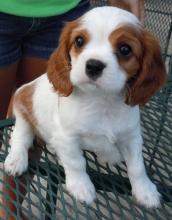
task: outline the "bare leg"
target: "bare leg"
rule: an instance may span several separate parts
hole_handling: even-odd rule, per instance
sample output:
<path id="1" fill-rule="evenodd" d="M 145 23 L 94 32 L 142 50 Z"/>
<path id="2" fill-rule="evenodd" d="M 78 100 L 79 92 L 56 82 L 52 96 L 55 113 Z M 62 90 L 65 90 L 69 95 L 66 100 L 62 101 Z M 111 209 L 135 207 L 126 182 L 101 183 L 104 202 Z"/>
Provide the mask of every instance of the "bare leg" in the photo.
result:
<path id="1" fill-rule="evenodd" d="M 5 118 L 7 113 L 8 107 L 13 91 L 15 87 L 16 79 L 16 74 L 18 63 L 14 63 L 16 64 L 13 64 L 8 67 L 4 68 L 0 68 L 0 120 Z"/>
<path id="2" fill-rule="evenodd" d="M 26 83 L 34 79 L 42 74 L 47 71 L 46 70 L 47 60 L 43 59 L 36 58 L 30 57 L 25 57 L 20 63 L 19 70 L 18 68 L 17 74 L 17 78 L 21 78 L 17 80 L 17 85 L 18 87 L 22 85 L 22 83 Z M 0 209 L 0 217 L 3 219 L 7 219 L 7 213 L 5 213 L 5 211 L 2 207 L 8 207 L 8 208 L 11 212 L 15 214 L 16 210 L 16 209 L 13 204 L 16 200 L 16 195 L 13 190 L 16 190 L 16 187 L 15 182 L 13 177 L 9 177 L 8 175 L 4 174 L 3 181 L 4 183 L 2 191 L 2 195 L 6 195 L 5 197 L 2 197 L 2 206 Z M 24 198 L 27 192 L 26 191 L 26 187 L 24 187 L 26 183 L 26 180 L 24 176 L 20 176 L 20 183 L 19 192 L 17 192 L 23 196 L 20 196 L 20 204 L 22 204 Z M 29 158 L 32 159 L 39 160 L 41 155 L 41 151 L 40 149 L 36 149 L 37 153 L 35 153 L 35 149 L 33 149 L 33 153 L 31 153 Z M 12 220 L 15 218 L 12 216 L 8 216 L 8 220 Z M 22 218 L 23 220 L 27 219 L 21 212 Z M 31 174 L 30 179 L 34 178 Z M 7 199 L 7 195 L 10 199 L 8 201 Z M 0 77 L 0 83 L 2 82 Z M 6 112 L 3 114 L 6 115 Z M 9 185 L 9 188 L 6 186 Z M 9 81 L 6 82 L 9 83 Z M 8 106 L 8 105 L 9 104 L 5 105 Z M 1 98 L 1 93 L 0 96 Z"/>
<path id="3" fill-rule="evenodd" d="M 36 58 L 32 57 L 25 57 L 20 61 L 19 66 L 17 73 L 17 87 L 19 87 L 24 84 L 29 82 L 35 79 L 46 72 L 47 64 L 47 60 L 45 59 Z"/>

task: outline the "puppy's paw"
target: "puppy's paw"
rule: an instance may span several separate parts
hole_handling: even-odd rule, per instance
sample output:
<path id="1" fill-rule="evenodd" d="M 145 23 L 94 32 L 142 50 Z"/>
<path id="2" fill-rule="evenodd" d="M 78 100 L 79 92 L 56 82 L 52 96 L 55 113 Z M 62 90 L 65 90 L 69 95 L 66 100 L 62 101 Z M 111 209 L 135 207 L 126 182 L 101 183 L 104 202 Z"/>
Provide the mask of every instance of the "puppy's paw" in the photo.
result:
<path id="1" fill-rule="evenodd" d="M 73 177 L 67 179 L 66 181 L 66 185 L 67 189 L 71 195 L 72 195 L 78 200 L 81 202 L 86 202 L 88 204 L 92 203 L 95 200 L 96 196 L 95 188 L 88 175 L 87 174 L 83 174 L 76 178 L 76 177 L 71 178 Z"/>
<path id="2" fill-rule="evenodd" d="M 5 171 L 10 175 L 14 176 L 18 175 L 18 176 L 22 174 L 27 169 L 28 165 L 28 153 L 27 151 L 24 151 L 20 152 L 10 152 L 7 157 L 4 164 Z"/>
<path id="3" fill-rule="evenodd" d="M 136 198 L 137 201 L 141 204 L 147 207 L 148 208 L 156 208 L 160 206 L 160 199 L 161 195 L 160 194 L 157 190 L 156 186 L 149 180 L 143 185 L 143 184 L 138 186 L 133 189 L 133 194 Z"/>

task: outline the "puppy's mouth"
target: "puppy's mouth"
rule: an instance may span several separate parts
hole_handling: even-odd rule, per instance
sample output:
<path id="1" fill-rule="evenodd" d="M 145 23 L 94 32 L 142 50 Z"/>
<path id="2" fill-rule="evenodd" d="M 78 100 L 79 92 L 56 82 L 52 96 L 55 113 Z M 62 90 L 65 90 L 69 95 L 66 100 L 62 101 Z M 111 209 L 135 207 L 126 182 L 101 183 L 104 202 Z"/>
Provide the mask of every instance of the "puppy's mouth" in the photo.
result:
<path id="1" fill-rule="evenodd" d="M 79 87 L 80 89 L 86 91 L 91 91 L 89 92 L 93 91 L 96 91 L 100 89 L 100 85 L 97 84 L 96 81 L 94 81 L 90 79 L 89 79 L 86 81 L 81 83 Z"/>

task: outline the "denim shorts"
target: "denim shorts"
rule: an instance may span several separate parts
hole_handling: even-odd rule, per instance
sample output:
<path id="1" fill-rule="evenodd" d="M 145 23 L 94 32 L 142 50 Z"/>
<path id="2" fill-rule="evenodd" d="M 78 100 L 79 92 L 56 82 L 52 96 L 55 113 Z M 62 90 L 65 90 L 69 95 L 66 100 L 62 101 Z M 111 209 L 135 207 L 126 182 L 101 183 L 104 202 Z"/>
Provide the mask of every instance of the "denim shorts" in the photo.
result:
<path id="1" fill-rule="evenodd" d="M 81 0 L 79 4 L 74 8 L 66 13 L 61 15 L 41 18 L 33 17 L 25 17 L 15 16 L 3 13 L 0 12 L 0 68 L 5 67 L 18 61 L 24 56 L 29 56 L 48 59 L 53 50 L 57 47 L 58 43 L 58 39 L 61 31 L 65 23 L 66 22 L 74 20 L 82 15 L 88 10 L 90 5 L 88 0 Z"/>

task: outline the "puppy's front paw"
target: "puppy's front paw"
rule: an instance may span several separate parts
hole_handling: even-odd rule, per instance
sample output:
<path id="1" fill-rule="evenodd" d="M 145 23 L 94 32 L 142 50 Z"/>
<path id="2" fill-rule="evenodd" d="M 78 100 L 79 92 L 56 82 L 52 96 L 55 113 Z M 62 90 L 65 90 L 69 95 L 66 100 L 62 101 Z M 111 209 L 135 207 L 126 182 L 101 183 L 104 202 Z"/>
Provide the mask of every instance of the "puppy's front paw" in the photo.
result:
<path id="1" fill-rule="evenodd" d="M 4 164 L 5 171 L 10 175 L 14 176 L 17 175 L 19 176 L 20 175 L 25 171 L 26 171 L 26 170 L 28 166 L 28 155 L 27 151 L 24 151 L 20 152 L 10 152 L 7 157 Z"/>
<path id="2" fill-rule="evenodd" d="M 160 206 L 160 194 L 157 190 L 156 186 L 149 180 L 145 183 L 140 185 L 137 185 L 133 190 L 133 194 L 136 198 L 137 201 L 141 204 L 149 208 L 156 208 Z"/>
<path id="3" fill-rule="evenodd" d="M 78 200 L 82 202 L 86 202 L 88 204 L 92 203 L 96 197 L 96 195 L 95 188 L 90 179 L 88 175 L 86 174 L 82 175 L 78 176 L 80 177 L 71 177 L 66 180 L 66 185 L 67 189 L 69 192 L 71 194 Z"/>

